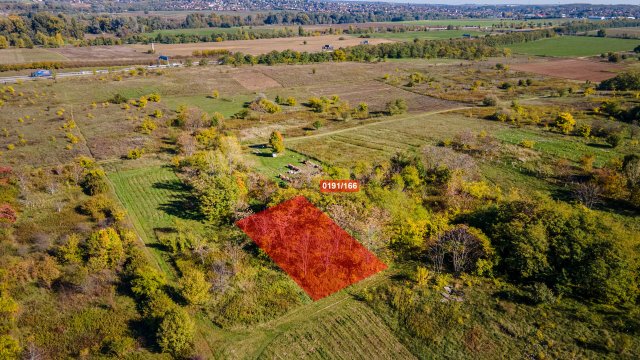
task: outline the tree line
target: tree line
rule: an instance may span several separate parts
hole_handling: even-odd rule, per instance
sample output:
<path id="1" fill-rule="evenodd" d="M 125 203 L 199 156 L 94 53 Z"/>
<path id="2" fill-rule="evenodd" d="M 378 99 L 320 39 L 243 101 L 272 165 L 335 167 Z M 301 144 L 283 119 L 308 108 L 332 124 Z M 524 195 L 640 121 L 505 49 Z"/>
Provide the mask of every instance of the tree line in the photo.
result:
<path id="1" fill-rule="evenodd" d="M 0 17 L 0 35 L 7 40 L 8 45 L 18 47 L 33 47 L 34 45 L 56 47 L 68 42 L 78 45 L 111 45 L 126 42 L 146 42 L 176 43 L 267 38 L 296 36 L 296 31 L 292 30 L 254 31 L 242 31 L 238 33 L 218 31 L 208 35 L 181 34 L 177 35 L 147 35 L 155 30 L 205 28 L 223 28 L 270 25 L 300 26 L 304 25 L 327 24 L 361 23 L 387 21 L 420 20 L 428 17 L 414 14 L 410 19 L 391 14 L 363 13 L 355 14 L 345 13 L 295 12 L 261 13 L 246 15 L 211 14 L 197 13 L 188 14 L 184 19 L 167 18 L 158 16 L 122 16 L 118 15 L 56 14 L 40 11 Z M 568 22 L 556 28 L 556 32 L 564 34 L 574 34 L 578 32 L 615 27 L 632 27 L 640 25 L 640 20 L 620 19 L 597 22 L 577 21 Z M 84 33 L 102 35 L 92 39 L 84 39 Z M 500 24 L 492 27 L 514 27 L 513 24 L 505 25 Z M 305 34 L 299 27 L 297 35 Z M 347 31 L 357 33 L 359 28 Z M 535 24 L 528 23 L 529 28 Z"/>
<path id="2" fill-rule="evenodd" d="M 507 50 L 499 47 L 529 41 L 555 36 L 553 30 L 539 30 L 537 31 L 512 33 L 499 36 L 489 36 L 478 39 L 424 40 L 417 39 L 412 42 L 399 42 L 370 45 L 360 45 L 352 47 L 338 49 L 332 52 L 323 52 L 313 53 L 288 50 L 280 51 L 273 51 L 267 54 L 255 56 L 238 52 L 221 57 L 221 63 L 232 65 L 255 64 L 265 64 L 269 65 L 307 63 L 334 61 L 372 61 L 389 58 L 447 58 L 471 60 L 497 56 L 505 56 L 511 53 Z"/>

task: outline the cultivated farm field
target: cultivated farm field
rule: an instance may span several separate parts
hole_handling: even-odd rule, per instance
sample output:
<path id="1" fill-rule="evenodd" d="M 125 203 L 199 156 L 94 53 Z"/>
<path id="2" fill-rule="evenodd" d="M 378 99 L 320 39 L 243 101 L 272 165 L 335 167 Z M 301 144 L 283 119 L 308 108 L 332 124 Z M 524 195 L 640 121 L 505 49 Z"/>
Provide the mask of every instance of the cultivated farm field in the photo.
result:
<path id="1" fill-rule="evenodd" d="M 266 33 L 275 30 L 285 29 L 285 26 L 255 26 L 251 27 L 240 27 L 218 28 L 199 28 L 177 29 L 170 29 L 156 30 L 147 34 L 151 36 L 162 35 L 209 35 L 213 33 L 235 33 L 241 30 L 254 33 L 259 33 L 263 32 Z M 289 27 L 292 29 L 295 27 Z"/>
<path id="2" fill-rule="evenodd" d="M 640 27 L 624 27 L 622 28 L 610 28 L 605 30 L 607 37 L 620 38 L 640 38 Z M 597 36 L 597 31 L 592 31 L 587 34 L 593 36 Z"/>
<path id="3" fill-rule="evenodd" d="M 344 39 L 340 40 L 341 36 L 335 35 L 325 35 L 321 36 L 282 38 L 247 40 L 237 40 L 218 42 L 183 44 L 155 44 L 156 52 L 160 54 L 172 56 L 190 56 L 195 50 L 218 49 L 224 49 L 233 52 L 240 52 L 255 55 L 265 54 L 271 51 L 281 51 L 288 50 L 314 52 L 319 52 L 324 45 L 328 44 L 337 48 L 358 45 L 361 41 L 361 39 L 350 37 L 343 37 Z M 129 45 L 129 47 L 142 53 L 151 47 L 148 45 Z M 389 42 L 389 40 L 381 39 L 372 39 L 369 43 L 374 44 Z"/>
<path id="4" fill-rule="evenodd" d="M 637 40 L 604 38 L 580 36 L 560 36 L 507 46 L 515 53 L 520 54 L 555 57 L 583 57 L 599 55 L 603 53 L 611 52 L 628 51 L 633 50 L 638 44 Z"/>
<path id="5" fill-rule="evenodd" d="M 546 60 L 526 62 L 512 64 L 511 67 L 515 70 L 568 79 L 577 80 L 599 82 L 614 77 L 619 72 L 625 69 L 625 66 L 621 64 L 616 64 L 606 61 L 600 61 L 581 59 L 565 59 L 557 60 Z"/>
<path id="6" fill-rule="evenodd" d="M 15 48 L 13 49 L 0 49 L 0 64 L 6 64 L 21 63 L 45 61 L 62 61 L 67 60 L 67 57 L 49 49 L 40 48 L 28 49 L 19 49 Z"/>

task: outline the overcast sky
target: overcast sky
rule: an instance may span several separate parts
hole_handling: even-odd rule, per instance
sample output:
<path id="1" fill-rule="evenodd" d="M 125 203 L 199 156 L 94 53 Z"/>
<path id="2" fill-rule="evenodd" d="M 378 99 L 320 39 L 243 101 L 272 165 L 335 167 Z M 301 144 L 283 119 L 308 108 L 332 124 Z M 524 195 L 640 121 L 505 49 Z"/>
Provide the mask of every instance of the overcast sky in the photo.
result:
<path id="1" fill-rule="evenodd" d="M 500 4 L 515 4 L 522 5 L 543 4 L 547 5 L 560 4 L 583 3 L 602 4 L 625 4 L 640 5 L 640 0 L 595 0 L 591 1 L 561 0 L 537 0 L 533 1 L 527 0 L 509 0 L 505 1 L 495 0 L 380 0 L 385 2 L 408 3 L 446 4 L 453 4 L 457 5 L 462 4 L 489 4 L 493 5 Z"/>

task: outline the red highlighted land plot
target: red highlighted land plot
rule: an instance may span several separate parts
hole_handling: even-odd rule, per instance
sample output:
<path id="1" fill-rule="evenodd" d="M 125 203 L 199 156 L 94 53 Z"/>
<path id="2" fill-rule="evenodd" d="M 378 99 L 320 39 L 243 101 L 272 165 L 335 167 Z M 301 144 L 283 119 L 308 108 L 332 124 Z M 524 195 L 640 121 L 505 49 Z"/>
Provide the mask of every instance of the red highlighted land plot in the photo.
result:
<path id="1" fill-rule="evenodd" d="M 379 259 L 304 197 L 299 196 L 237 222 L 236 224 L 288 274 L 313 300 L 318 300 L 387 268 Z"/>

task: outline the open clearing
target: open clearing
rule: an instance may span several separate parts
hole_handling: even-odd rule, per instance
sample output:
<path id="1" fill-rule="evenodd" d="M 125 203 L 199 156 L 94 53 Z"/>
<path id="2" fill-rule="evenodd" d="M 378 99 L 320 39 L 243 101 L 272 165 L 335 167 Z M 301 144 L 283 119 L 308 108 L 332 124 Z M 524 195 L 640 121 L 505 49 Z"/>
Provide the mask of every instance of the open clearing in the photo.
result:
<path id="1" fill-rule="evenodd" d="M 94 63 L 107 62 L 146 61 L 153 62 L 158 56 L 144 53 L 148 48 L 138 51 L 127 46 L 115 45 L 113 46 L 90 46 L 82 47 L 66 46 L 59 48 L 43 49 L 45 48 L 21 49 L 4 49 L 0 50 L 0 64 L 26 63 L 44 61 L 79 62 L 91 64 Z"/>
<path id="2" fill-rule="evenodd" d="M 49 61 L 63 61 L 68 59 L 65 56 L 49 49 L 38 48 L 28 49 L 12 48 L 10 49 L 4 49 L 0 50 L 0 64 L 26 63 L 30 62 Z"/>
<path id="3" fill-rule="evenodd" d="M 324 36 L 280 38 L 249 40 L 238 40 L 218 42 L 195 43 L 183 44 L 155 44 L 156 53 L 171 56 L 191 56 L 194 50 L 213 49 L 224 49 L 234 52 L 241 52 L 247 54 L 258 55 L 267 53 L 271 51 L 280 51 L 289 50 L 298 51 L 317 52 L 321 50 L 323 45 L 330 44 L 336 48 L 343 47 L 354 46 L 359 44 L 361 39 L 350 37 L 344 37 L 344 40 L 338 40 L 342 36 L 334 35 L 328 35 Z M 142 52 L 150 49 L 149 45 L 130 45 L 129 47 Z M 389 42 L 389 40 L 381 39 L 371 39 L 370 44 L 376 44 Z M 303 44 L 305 40 L 308 44 Z"/>
<path id="4" fill-rule="evenodd" d="M 260 359 L 362 359 L 411 359 L 415 358 L 398 340 L 390 330 L 366 305 L 349 299 L 337 307 L 327 309 L 317 320 L 305 322 L 282 333 L 269 344 L 261 354 Z"/>
<path id="5" fill-rule="evenodd" d="M 115 46 L 96 46 L 80 47 L 66 46 L 59 48 L 52 49 L 50 50 L 72 61 L 95 61 L 118 60 L 137 60 L 141 59 L 148 60 L 155 60 L 156 56 L 151 54 L 147 54 L 142 51 L 132 51 L 130 47 L 117 45 Z"/>
<path id="6" fill-rule="evenodd" d="M 556 37 L 523 43 L 515 44 L 508 46 L 514 53 L 542 56 L 561 57 L 576 57 L 593 56 L 608 52 L 631 51 L 640 43 L 636 40 L 604 38 L 579 36 L 559 36 Z"/>
<path id="7" fill-rule="evenodd" d="M 264 54 L 274 50 L 279 51 L 288 50 L 314 52 L 321 51 L 323 45 L 330 44 L 336 48 L 354 46 L 359 44 L 363 40 L 352 36 L 326 35 L 320 36 L 247 40 L 239 40 L 216 42 L 177 44 L 155 44 L 156 54 L 148 54 L 151 45 L 138 44 L 132 45 L 95 46 L 80 47 L 66 46 L 60 48 L 44 49 L 40 48 L 26 49 L 6 49 L 0 50 L 0 64 L 7 64 L 40 61 L 58 61 L 82 63 L 87 65 L 114 62 L 129 62 L 138 61 L 143 63 L 156 61 L 158 54 L 173 56 L 191 56 L 194 50 L 213 49 L 225 49 L 230 51 L 256 55 Z M 369 39 L 370 44 L 386 43 L 392 41 L 385 39 Z"/>
<path id="8" fill-rule="evenodd" d="M 114 186 L 116 195 L 124 206 L 137 232 L 142 238 L 159 266 L 167 274 L 173 274 L 172 266 L 168 264 L 168 260 L 159 247 L 157 231 L 174 226 L 174 221 L 188 213 L 189 197 L 184 185 L 170 168 L 163 166 L 155 166 L 130 170 L 109 172 L 108 176 Z"/>
<path id="9" fill-rule="evenodd" d="M 287 146 L 306 155 L 314 157 L 326 162 L 349 166 L 353 165 L 359 160 L 373 162 L 387 160 L 397 152 L 418 151 L 426 145 L 435 145 L 440 141 L 451 138 L 465 131 L 470 131 L 476 134 L 485 131 L 490 134 L 495 134 L 497 139 L 517 146 L 523 139 L 536 141 L 535 149 L 553 158 L 564 158 L 576 162 L 583 154 L 595 154 L 596 164 L 602 164 L 614 157 L 619 155 L 616 151 L 598 146 L 592 146 L 579 138 L 568 139 L 560 134 L 513 127 L 497 122 L 468 117 L 455 113 L 440 113 L 435 114 L 410 115 L 401 118 L 344 130 L 330 132 L 303 138 L 289 139 Z"/>
<path id="10" fill-rule="evenodd" d="M 351 166 L 359 160 L 365 160 L 373 163 L 387 159 L 399 152 L 410 150 L 418 150 L 429 143 L 435 145 L 438 141 L 452 136 L 465 130 L 477 132 L 498 127 L 498 123 L 467 118 L 461 115 L 453 114 L 444 114 L 422 115 L 406 116 L 393 121 L 388 121 L 333 133 L 323 134 L 307 138 L 290 139 L 286 144 L 293 149 L 300 152 L 317 158 L 328 163 Z"/>
<path id="11" fill-rule="evenodd" d="M 244 71 L 242 72 L 237 72 L 232 74 L 231 77 L 239 83 L 246 89 L 251 91 L 262 90 L 271 88 L 282 87 L 278 82 L 261 72 L 257 71 Z"/>
<path id="12" fill-rule="evenodd" d="M 549 76 L 574 80 L 578 80 L 598 82 L 614 77 L 617 72 L 624 70 L 625 66 L 608 62 L 579 59 L 563 59 L 561 60 L 556 60 L 525 63 L 517 63 L 510 65 L 513 70 L 528 72 Z"/>
<path id="13" fill-rule="evenodd" d="M 608 37 L 632 38 L 640 38 L 640 27 L 623 27 L 621 28 L 611 28 L 605 29 L 607 38 Z M 597 35 L 597 30 L 588 32 L 589 35 L 593 36 Z"/>

